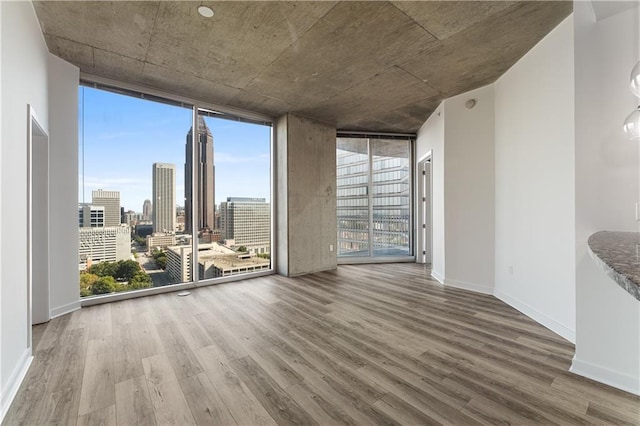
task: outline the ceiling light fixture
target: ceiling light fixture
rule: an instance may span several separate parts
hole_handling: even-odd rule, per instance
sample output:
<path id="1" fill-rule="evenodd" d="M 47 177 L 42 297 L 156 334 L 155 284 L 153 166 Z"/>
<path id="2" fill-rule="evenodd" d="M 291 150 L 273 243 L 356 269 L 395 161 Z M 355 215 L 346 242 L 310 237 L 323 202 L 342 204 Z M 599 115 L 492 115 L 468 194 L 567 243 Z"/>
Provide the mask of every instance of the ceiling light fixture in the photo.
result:
<path id="1" fill-rule="evenodd" d="M 628 139 L 635 141 L 640 141 L 640 104 L 626 119 L 623 125 L 623 130 Z M 630 90 L 635 96 L 640 98 L 640 60 L 634 67 L 631 73 L 630 82 Z"/>
<path id="2" fill-rule="evenodd" d="M 209 18 L 211 18 L 214 14 L 214 12 L 210 7 L 202 5 L 197 8 L 199 14 L 204 17 Z"/>

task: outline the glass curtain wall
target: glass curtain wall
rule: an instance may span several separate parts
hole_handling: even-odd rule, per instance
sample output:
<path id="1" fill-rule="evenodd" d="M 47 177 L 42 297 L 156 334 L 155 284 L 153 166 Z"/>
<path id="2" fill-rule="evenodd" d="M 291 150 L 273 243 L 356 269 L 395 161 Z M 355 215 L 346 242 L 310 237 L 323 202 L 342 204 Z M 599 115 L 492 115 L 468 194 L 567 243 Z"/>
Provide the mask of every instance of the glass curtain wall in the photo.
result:
<path id="1" fill-rule="evenodd" d="M 200 110 L 198 114 L 198 133 L 195 146 L 195 167 L 185 167 L 186 173 L 196 173 L 197 188 L 188 188 L 186 192 L 187 201 L 189 197 L 198 198 L 198 210 L 195 216 L 196 222 L 191 226 L 198 234 L 198 267 L 200 280 L 206 280 L 268 270 L 271 268 L 271 127 L 267 125 L 224 119 L 211 112 Z M 187 162 L 192 154 L 187 146 Z"/>
<path id="2" fill-rule="evenodd" d="M 338 257 L 346 258 L 412 256 L 411 225 L 411 145 L 410 140 L 353 138 L 338 137 L 337 142 L 337 191 Z"/>
<path id="3" fill-rule="evenodd" d="M 79 202 L 78 206 L 80 293 L 82 297 L 95 296 L 204 280 L 267 270 L 271 270 L 271 126 L 267 123 L 253 124 L 234 117 L 220 118 L 220 113 L 198 111 L 195 141 L 193 135 L 194 106 L 130 92 L 105 90 L 82 86 L 79 90 L 80 111 L 79 122 L 80 157 Z"/>

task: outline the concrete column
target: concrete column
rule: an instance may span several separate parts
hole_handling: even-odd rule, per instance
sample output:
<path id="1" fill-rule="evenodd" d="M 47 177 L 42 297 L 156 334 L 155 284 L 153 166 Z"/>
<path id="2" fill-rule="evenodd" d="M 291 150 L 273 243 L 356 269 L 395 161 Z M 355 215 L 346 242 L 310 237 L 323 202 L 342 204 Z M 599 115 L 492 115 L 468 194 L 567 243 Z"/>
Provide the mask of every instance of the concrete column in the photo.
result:
<path id="1" fill-rule="evenodd" d="M 291 114 L 287 114 L 279 118 L 276 124 L 277 142 L 277 198 L 278 202 L 277 219 L 278 233 L 277 237 L 278 257 L 276 268 L 279 274 L 287 276 L 296 276 L 326 270 L 336 269 L 337 265 L 336 249 L 337 239 L 336 204 L 336 129 L 328 125 Z"/>

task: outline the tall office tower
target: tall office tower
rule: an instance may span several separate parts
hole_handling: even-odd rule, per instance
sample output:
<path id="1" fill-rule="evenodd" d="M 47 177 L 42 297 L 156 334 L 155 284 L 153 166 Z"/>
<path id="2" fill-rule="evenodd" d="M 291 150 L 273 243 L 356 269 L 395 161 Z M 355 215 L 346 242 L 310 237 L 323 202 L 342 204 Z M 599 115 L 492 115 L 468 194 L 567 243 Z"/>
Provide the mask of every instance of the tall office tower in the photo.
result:
<path id="1" fill-rule="evenodd" d="M 226 202 L 221 202 L 221 238 L 227 240 L 234 240 L 234 247 L 244 246 L 252 253 L 270 253 L 270 231 L 271 227 L 270 212 L 270 205 L 262 198 L 229 197 Z"/>
<path id="2" fill-rule="evenodd" d="M 92 192 L 92 206 L 103 206 L 105 219 L 104 224 L 105 227 L 120 225 L 121 221 L 120 199 L 120 195 L 119 191 L 106 191 L 99 189 Z"/>
<path id="3" fill-rule="evenodd" d="M 151 220 L 152 212 L 152 204 L 151 200 L 147 199 L 146 199 L 143 204 L 142 211 L 142 220 L 147 221 Z"/>
<path id="4" fill-rule="evenodd" d="M 153 163 L 152 171 L 153 210 L 152 214 L 153 232 L 174 232 L 175 228 L 176 206 L 176 167 L 174 164 L 162 163 Z"/>
<path id="5" fill-rule="evenodd" d="M 198 132 L 197 141 L 195 145 L 198 161 L 196 165 L 192 167 L 192 137 L 193 129 L 190 129 L 186 137 L 185 162 L 185 232 L 189 233 L 192 232 L 191 215 L 194 198 L 197 202 L 198 210 L 196 213 L 197 223 L 196 230 L 200 230 L 205 228 L 214 229 L 215 205 L 215 168 L 214 164 L 213 137 L 203 118 L 204 117 L 198 116 Z M 192 171 L 196 173 L 196 180 L 198 183 L 197 193 L 194 197 L 192 186 Z"/>

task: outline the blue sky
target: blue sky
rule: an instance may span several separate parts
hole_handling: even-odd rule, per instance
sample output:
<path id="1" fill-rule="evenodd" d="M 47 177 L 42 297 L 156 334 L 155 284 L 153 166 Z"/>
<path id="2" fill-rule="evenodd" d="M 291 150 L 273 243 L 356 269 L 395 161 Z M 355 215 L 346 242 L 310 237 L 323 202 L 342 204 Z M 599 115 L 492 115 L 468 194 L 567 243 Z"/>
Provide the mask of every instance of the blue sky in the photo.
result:
<path id="1" fill-rule="evenodd" d="M 79 199 L 83 203 L 83 181 L 84 185 L 84 202 L 91 202 L 91 191 L 96 189 L 115 190 L 120 191 L 121 205 L 126 210 L 142 211 L 142 205 L 145 199 L 152 199 L 152 163 L 157 162 L 172 163 L 176 165 L 176 204 L 184 205 L 184 163 L 186 134 L 191 129 L 191 109 L 176 107 L 116 94 L 86 87 L 79 87 L 80 108 L 79 117 L 80 158 Z M 270 127 L 215 118 L 205 117 L 205 121 L 213 134 L 216 187 L 216 205 L 230 196 L 270 198 Z M 84 137 L 84 156 L 82 142 Z M 84 161 L 84 180 L 83 175 L 83 157 Z"/>

